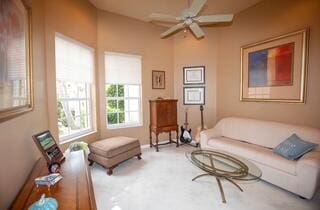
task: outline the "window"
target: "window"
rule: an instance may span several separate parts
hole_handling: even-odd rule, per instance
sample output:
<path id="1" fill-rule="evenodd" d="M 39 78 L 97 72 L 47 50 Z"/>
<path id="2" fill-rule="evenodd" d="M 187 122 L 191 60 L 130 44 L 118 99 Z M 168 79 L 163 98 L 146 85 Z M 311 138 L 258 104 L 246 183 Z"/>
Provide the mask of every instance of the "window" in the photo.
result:
<path id="1" fill-rule="evenodd" d="M 105 88 L 106 102 L 106 113 L 107 127 L 110 128 L 142 126 L 141 98 L 141 56 L 115 53 L 106 53 L 105 56 L 106 82 Z"/>
<path id="2" fill-rule="evenodd" d="M 68 140 L 90 132 L 93 130 L 92 101 L 92 91 L 94 67 L 94 50 L 78 42 L 64 36 L 56 34 L 55 40 L 56 60 L 56 76 L 57 98 L 58 122 L 59 136 L 61 141 Z"/>

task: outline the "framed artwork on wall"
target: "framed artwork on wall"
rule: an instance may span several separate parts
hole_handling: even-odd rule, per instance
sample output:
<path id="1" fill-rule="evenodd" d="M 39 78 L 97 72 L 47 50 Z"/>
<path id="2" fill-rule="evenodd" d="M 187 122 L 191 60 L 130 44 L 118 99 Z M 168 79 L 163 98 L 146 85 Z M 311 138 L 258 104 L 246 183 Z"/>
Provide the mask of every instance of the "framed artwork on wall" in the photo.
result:
<path id="1" fill-rule="evenodd" d="M 152 89 L 165 89 L 165 71 L 163 71 L 153 70 L 152 73 Z"/>
<path id="2" fill-rule="evenodd" d="M 205 103 L 205 87 L 184 87 L 184 105 L 204 105 Z"/>
<path id="3" fill-rule="evenodd" d="M 32 79 L 31 63 L 32 59 L 31 44 L 31 10 L 25 5 L 23 0 L 12 1 L 8 0 L 1 1 L 0 12 L 1 16 L 0 21 L 0 122 L 10 119 L 16 116 L 32 110 L 33 106 Z"/>
<path id="4" fill-rule="evenodd" d="M 305 103 L 307 61 L 308 39 L 308 29 L 304 29 L 299 31 L 298 31 L 260 42 L 247 45 L 241 48 L 241 74 L 240 101 L 264 101 L 277 102 L 300 103 Z"/>
<path id="5" fill-rule="evenodd" d="M 196 85 L 205 84 L 205 67 L 203 66 L 192 66 L 190 67 L 184 67 L 183 70 L 183 80 L 185 85 L 193 85 L 198 84 Z"/>

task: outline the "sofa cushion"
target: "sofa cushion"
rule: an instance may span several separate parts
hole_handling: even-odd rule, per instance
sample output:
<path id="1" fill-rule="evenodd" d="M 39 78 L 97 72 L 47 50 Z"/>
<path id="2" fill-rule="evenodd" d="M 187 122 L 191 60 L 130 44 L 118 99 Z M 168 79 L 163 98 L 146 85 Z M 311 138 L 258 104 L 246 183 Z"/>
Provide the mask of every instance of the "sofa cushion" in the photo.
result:
<path id="1" fill-rule="evenodd" d="M 138 140 L 139 139 L 122 136 L 117 136 L 119 137 L 114 137 L 102 140 L 97 141 L 90 144 L 89 145 L 90 152 L 97 154 L 104 157 L 109 158 L 116 156 L 120 154 L 128 151 L 136 147 L 140 147 L 140 144 Z"/>
<path id="2" fill-rule="evenodd" d="M 229 117 L 231 118 L 224 118 L 218 122 L 214 129 L 220 130 L 221 134 L 226 137 L 245 141 L 251 143 L 270 148 L 274 148 L 291 135 L 295 133 L 303 139 L 309 142 L 320 144 L 320 134 L 319 129 L 302 126 L 288 124 L 269 121 L 266 121 L 244 118 Z"/>
<path id="3" fill-rule="evenodd" d="M 288 160 L 280 156 L 273 153 L 272 149 L 241 141 L 225 137 L 217 137 L 209 140 L 207 145 L 214 149 L 215 149 L 238 155 L 249 160 L 253 162 L 257 162 L 264 165 L 295 175 L 296 173 L 296 161 Z"/>
<path id="4" fill-rule="evenodd" d="M 315 144 L 308 142 L 305 141 L 300 138 L 295 133 L 288 138 L 277 146 L 273 151 L 274 153 L 279 155 L 287 159 L 292 160 L 296 160 L 300 158 L 301 156 L 317 147 L 317 144 Z"/>

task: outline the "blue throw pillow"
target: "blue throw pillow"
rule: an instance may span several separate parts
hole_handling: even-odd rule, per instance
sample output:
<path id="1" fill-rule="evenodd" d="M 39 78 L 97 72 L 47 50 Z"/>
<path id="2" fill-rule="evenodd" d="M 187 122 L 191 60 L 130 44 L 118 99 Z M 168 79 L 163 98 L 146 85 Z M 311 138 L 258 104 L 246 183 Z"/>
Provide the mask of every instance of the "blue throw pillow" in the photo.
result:
<path id="1" fill-rule="evenodd" d="M 298 159 L 306 153 L 318 146 L 318 145 L 313 143 L 307 142 L 298 137 L 295 133 L 288 138 L 277 146 L 277 147 L 273 149 L 273 152 L 287 159 L 292 160 L 296 160 Z"/>

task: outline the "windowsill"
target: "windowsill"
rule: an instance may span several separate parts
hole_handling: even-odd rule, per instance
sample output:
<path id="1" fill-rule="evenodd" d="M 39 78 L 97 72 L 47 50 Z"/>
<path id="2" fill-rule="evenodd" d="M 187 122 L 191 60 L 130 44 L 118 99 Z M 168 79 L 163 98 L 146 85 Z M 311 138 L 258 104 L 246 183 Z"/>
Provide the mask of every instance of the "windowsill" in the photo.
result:
<path id="1" fill-rule="evenodd" d="M 75 137 L 73 137 L 69 139 L 64 140 L 59 142 L 59 145 L 63 145 L 68 143 L 81 139 L 79 138 L 83 138 L 97 133 L 97 131 L 90 131 L 88 132 Z"/>
<path id="2" fill-rule="evenodd" d="M 144 125 L 142 124 L 127 124 L 125 125 L 107 125 L 107 129 L 112 130 L 119 129 L 132 128 L 141 127 Z"/>

